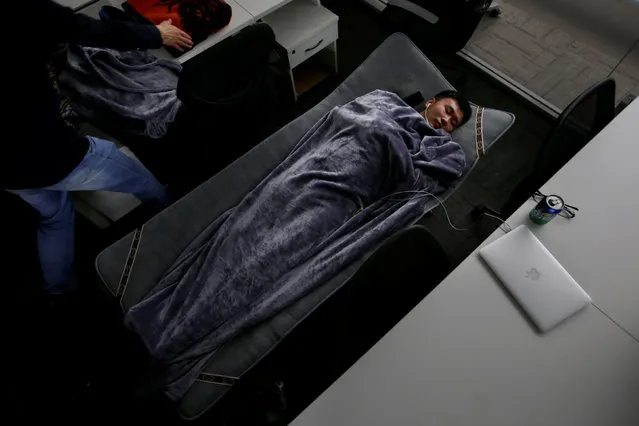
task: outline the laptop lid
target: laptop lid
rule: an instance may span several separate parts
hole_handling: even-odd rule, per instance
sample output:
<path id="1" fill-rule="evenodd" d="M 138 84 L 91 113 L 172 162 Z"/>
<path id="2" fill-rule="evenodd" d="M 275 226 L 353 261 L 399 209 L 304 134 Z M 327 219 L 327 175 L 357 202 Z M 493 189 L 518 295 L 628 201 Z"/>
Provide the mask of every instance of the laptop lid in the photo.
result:
<path id="1" fill-rule="evenodd" d="M 578 284 L 548 250 L 527 227 L 522 225 L 479 250 L 479 254 L 542 332 L 548 331 L 590 303 L 591 298 Z"/>

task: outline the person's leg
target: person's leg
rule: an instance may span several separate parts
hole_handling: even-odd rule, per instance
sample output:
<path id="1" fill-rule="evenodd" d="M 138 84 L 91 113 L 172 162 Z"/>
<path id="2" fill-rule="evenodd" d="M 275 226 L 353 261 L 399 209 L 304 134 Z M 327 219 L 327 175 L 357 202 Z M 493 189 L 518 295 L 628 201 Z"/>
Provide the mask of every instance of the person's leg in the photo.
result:
<path id="1" fill-rule="evenodd" d="M 45 290 L 51 294 L 62 294 L 74 289 L 75 283 L 72 271 L 72 267 L 74 256 L 74 209 L 68 193 L 63 191 L 55 191 L 44 189 L 26 189 L 24 190 L 12 190 L 8 191 L 21 197 L 40 213 L 41 217 L 38 228 L 37 241 L 39 258 L 45 282 Z"/>
<path id="2" fill-rule="evenodd" d="M 47 292 L 54 294 L 65 293 L 75 288 L 72 270 L 74 255 L 74 210 L 68 191 L 79 190 L 105 190 L 135 194 L 142 201 L 155 200 L 164 205 L 168 204 L 169 200 L 164 188 L 142 164 L 120 152 L 112 142 L 89 137 L 90 148 L 81 163 L 65 178 L 56 184 L 46 188 L 36 189 L 9 190 L 21 197 L 35 208 L 41 215 L 38 232 L 38 250 Z"/>
<path id="3" fill-rule="evenodd" d="M 164 188 L 159 182 L 141 163 L 118 150 L 114 143 L 94 137 L 89 137 L 90 147 L 84 159 L 67 177 L 60 182 L 48 188 L 61 191 L 88 190 L 102 190 L 127 193 L 132 193 L 142 201 L 155 200 L 164 205 L 169 204 L 169 199 Z"/>

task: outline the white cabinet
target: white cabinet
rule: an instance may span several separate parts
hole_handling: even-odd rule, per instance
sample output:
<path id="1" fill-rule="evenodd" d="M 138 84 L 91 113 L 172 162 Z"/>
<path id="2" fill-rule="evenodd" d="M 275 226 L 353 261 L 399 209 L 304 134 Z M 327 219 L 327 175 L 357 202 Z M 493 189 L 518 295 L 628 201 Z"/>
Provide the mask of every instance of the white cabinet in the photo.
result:
<path id="1" fill-rule="evenodd" d="M 328 45 L 336 41 L 338 37 L 338 16 L 322 6 L 318 6 L 308 0 L 299 0 L 288 4 L 264 17 L 263 21 L 271 26 L 275 33 L 277 41 L 288 50 L 290 64 L 293 68 Z"/>
<path id="2" fill-rule="evenodd" d="M 306 40 L 295 47 L 291 49 L 287 48 L 291 68 L 294 68 L 316 53 L 322 50 L 336 41 L 338 37 L 338 32 L 337 21 L 334 24 L 323 30 L 319 33 L 311 36 Z"/>
<path id="3" fill-rule="evenodd" d="M 291 70 L 291 77 L 294 81 L 293 70 L 308 59 L 321 52 L 319 56 L 329 65 L 333 72 L 337 71 L 338 16 L 322 6 L 310 0 L 296 0 L 270 13 L 262 19 L 266 23 L 272 27 L 277 40 L 287 51 Z M 296 94 L 300 93 L 297 87 Z"/>

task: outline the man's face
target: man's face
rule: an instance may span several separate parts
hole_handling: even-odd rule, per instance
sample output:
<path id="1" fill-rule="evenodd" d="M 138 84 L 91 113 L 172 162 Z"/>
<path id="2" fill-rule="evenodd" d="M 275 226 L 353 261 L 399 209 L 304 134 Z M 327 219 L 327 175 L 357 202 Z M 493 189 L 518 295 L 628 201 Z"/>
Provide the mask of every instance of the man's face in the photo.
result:
<path id="1" fill-rule="evenodd" d="M 458 102 L 452 98 L 443 98 L 437 101 L 433 98 L 427 100 L 425 116 L 431 126 L 436 129 L 441 128 L 450 133 L 459 126 L 463 119 L 463 113 L 459 106 Z"/>

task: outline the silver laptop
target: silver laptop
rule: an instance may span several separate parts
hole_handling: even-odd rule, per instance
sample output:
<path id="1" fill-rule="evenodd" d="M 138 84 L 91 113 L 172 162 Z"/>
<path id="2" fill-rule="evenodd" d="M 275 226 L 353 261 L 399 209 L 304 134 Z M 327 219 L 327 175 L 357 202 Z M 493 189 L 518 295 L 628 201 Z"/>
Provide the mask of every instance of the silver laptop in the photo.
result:
<path id="1" fill-rule="evenodd" d="M 480 255 L 494 272 L 542 332 L 548 331 L 590 303 L 591 298 L 568 273 L 548 250 L 533 234 L 526 226 L 522 225 L 479 250 Z"/>

